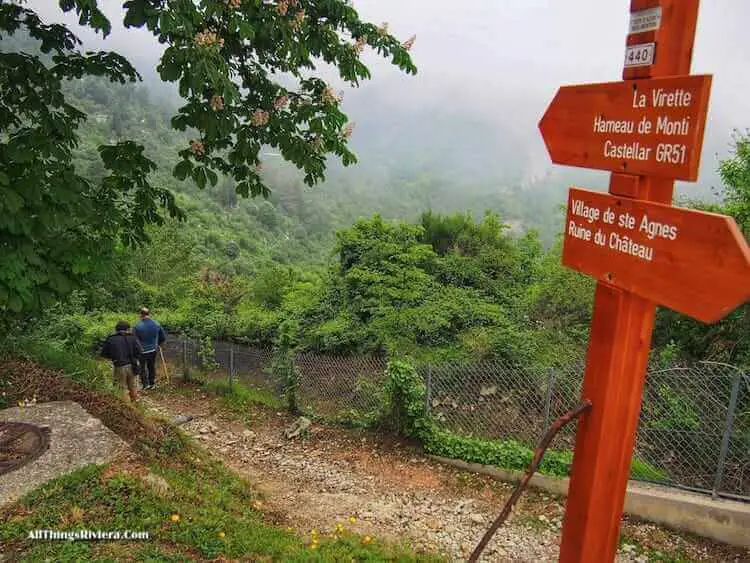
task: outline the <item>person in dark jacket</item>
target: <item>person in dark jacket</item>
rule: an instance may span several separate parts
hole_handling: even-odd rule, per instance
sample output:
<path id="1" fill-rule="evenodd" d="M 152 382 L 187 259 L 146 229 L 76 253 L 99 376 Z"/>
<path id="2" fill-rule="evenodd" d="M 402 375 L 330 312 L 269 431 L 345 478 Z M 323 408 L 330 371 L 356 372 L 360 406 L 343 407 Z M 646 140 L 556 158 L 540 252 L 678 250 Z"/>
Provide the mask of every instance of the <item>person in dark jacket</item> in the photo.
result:
<path id="1" fill-rule="evenodd" d="M 129 332 L 130 326 L 127 321 L 119 321 L 115 326 L 116 333 L 107 338 L 102 348 L 101 355 L 106 358 L 111 360 L 113 364 L 114 382 L 116 387 L 122 391 L 123 400 L 127 400 L 128 394 L 131 401 L 136 402 L 138 398 L 136 375 L 139 370 L 142 353 L 141 345 L 133 334 Z"/>
<path id="2" fill-rule="evenodd" d="M 140 312 L 141 320 L 135 325 L 135 334 L 141 345 L 143 352 L 143 370 L 141 370 L 141 382 L 144 390 L 154 389 L 156 376 L 156 355 L 160 345 L 164 343 L 166 339 L 165 333 L 159 323 L 150 318 L 150 309 L 143 307 Z"/>

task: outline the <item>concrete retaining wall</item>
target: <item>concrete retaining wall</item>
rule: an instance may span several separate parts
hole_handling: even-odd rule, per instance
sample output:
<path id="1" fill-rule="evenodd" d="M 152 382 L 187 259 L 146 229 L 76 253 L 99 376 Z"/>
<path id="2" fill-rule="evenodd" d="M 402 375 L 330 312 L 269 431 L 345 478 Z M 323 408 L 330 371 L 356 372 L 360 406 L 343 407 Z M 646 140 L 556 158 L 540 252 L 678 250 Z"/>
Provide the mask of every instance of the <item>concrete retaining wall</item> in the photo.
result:
<path id="1" fill-rule="evenodd" d="M 677 530 L 688 532 L 735 546 L 750 547 L 750 504 L 721 499 L 716 500 L 697 494 L 693 494 L 662 487 L 642 484 L 630 481 L 625 502 L 625 512 L 629 515 Z M 466 471 L 485 474 L 507 482 L 519 482 L 523 474 L 519 472 L 505 470 L 492 466 L 471 463 L 430 455 L 432 459 Z M 561 496 L 567 496 L 569 479 L 551 477 L 537 474 L 532 477 L 530 486 Z"/>

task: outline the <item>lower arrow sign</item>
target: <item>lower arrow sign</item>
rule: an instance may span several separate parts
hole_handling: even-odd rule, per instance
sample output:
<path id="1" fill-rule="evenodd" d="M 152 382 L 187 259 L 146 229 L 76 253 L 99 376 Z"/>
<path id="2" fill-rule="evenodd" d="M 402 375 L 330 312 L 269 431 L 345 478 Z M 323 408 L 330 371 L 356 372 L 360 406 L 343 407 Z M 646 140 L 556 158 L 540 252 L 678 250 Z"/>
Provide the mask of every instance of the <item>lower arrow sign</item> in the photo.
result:
<path id="1" fill-rule="evenodd" d="M 705 322 L 716 322 L 750 298 L 750 249 L 733 218 L 717 214 L 684 209 L 574 188 L 570 188 L 563 254 L 563 262 L 566 266 Z"/>

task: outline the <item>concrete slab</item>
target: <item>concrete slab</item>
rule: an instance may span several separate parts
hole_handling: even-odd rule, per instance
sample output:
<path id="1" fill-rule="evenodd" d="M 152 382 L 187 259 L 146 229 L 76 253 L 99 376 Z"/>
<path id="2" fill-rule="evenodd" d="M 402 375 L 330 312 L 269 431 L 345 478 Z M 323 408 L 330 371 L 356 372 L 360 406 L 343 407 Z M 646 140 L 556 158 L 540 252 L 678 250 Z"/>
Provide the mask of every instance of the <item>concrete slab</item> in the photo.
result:
<path id="1" fill-rule="evenodd" d="M 750 503 L 737 502 L 723 499 L 714 500 L 707 496 L 682 491 L 665 487 L 643 484 L 631 481 L 628 486 L 625 502 L 625 514 L 677 530 L 688 532 L 724 543 L 737 546 L 750 547 Z M 517 483 L 522 477 L 524 473 L 501 469 L 496 467 L 435 456 L 428 456 L 440 462 L 467 471 L 488 475 L 503 481 Z M 569 479 L 559 478 L 536 474 L 530 480 L 530 486 L 561 496 L 567 496 Z"/>
<path id="2" fill-rule="evenodd" d="M 25 494 L 52 479 L 71 472 L 90 464 L 104 464 L 114 459 L 127 445 L 98 419 L 93 417 L 77 403 L 70 401 L 61 401 L 37 404 L 25 407 L 14 407 L 0 411 L 0 420 L 20 422 L 50 426 L 50 448 L 35 460 L 14 471 L 0 476 L 0 506 L 13 502 Z"/>

